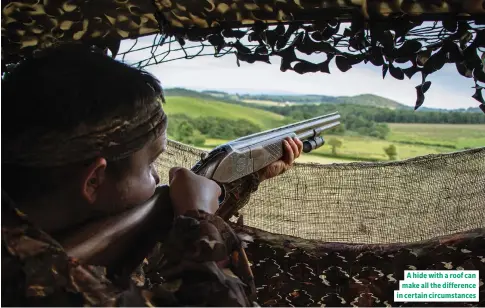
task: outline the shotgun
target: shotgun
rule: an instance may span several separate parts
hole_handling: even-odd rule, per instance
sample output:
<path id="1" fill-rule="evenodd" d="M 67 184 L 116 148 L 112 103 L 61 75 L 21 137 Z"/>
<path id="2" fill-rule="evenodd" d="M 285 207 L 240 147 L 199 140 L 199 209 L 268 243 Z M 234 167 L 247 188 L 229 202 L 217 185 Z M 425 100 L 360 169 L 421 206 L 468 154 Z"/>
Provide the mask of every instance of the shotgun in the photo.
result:
<path id="1" fill-rule="evenodd" d="M 321 116 L 246 136 L 234 140 L 214 148 L 190 169 L 197 174 L 213 180 L 221 186 L 222 190 L 221 207 L 225 199 L 225 184 L 230 183 L 243 177 L 258 171 L 282 158 L 283 154 L 283 142 L 286 137 L 298 137 L 303 143 L 303 152 L 307 153 L 324 145 L 325 141 L 321 135 L 323 132 L 340 124 L 340 115 L 336 113 Z"/>

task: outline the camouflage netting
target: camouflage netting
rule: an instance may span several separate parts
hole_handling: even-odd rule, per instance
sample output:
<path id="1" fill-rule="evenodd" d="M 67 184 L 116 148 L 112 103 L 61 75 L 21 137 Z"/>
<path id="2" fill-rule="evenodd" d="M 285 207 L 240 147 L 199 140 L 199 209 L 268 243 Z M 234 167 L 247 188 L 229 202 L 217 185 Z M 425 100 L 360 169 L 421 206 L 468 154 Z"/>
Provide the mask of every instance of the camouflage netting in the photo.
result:
<path id="1" fill-rule="evenodd" d="M 320 241 L 374 244 L 385 244 L 403 242 L 414 242 L 478 228 L 485 228 L 485 147 L 450 154 L 430 155 L 398 162 L 382 163 L 358 163 L 325 165 L 313 164 L 297 164 L 290 172 L 262 184 L 249 203 L 243 210 L 244 222 L 248 226 L 279 234 Z M 168 182 L 168 171 L 170 167 L 179 166 L 190 168 L 199 160 L 203 151 L 175 142 L 170 142 L 168 148 L 157 163 L 163 181 Z"/>
<path id="2" fill-rule="evenodd" d="M 235 229 L 252 235 L 255 239 L 246 250 L 255 276 L 259 304 L 266 306 L 452 306 L 485 306 L 485 201 L 485 147 L 451 154 L 425 156 L 405 161 L 389 163 L 359 163 L 326 165 L 300 164 L 282 176 L 262 184 L 243 211 L 245 226 L 234 225 Z M 481 84 L 485 82 L 483 49 L 485 45 L 485 8 L 482 0 L 198 0 L 18 0 L 2 2 L 2 74 L 20 60 L 54 45 L 79 42 L 100 47 L 121 60 L 140 68 L 178 59 L 189 59 L 204 55 L 222 56 L 232 52 L 240 62 L 268 61 L 272 55 L 281 58 L 281 71 L 292 70 L 301 74 L 312 72 L 328 73 L 331 60 L 344 73 L 360 62 L 382 67 L 382 73 L 401 80 L 420 72 L 422 79 L 417 88 L 416 109 L 423 104 L 425 94 L 431 83 L 425 78 L 448 63 L 454 63 L 460 75 L 474 80 L 476 100 L 485 113 Z M 480 303 L 394 303 L 393 294 L 407 269 L 434 270 L 455 269 L 480 270 Z M 157 161 L 163 182 L 168 183 L 168 168 L 175 166 L 193 167 L 202 151 L 170 141 L 168 151 Z M 120 50 L 121 40 L 134 39 L 135 43 L 126 50 Z"/>
<path id="3" fill-rule="evenodd" d="M 319 2 L 304 0 L 270 0 L 248 1 L 224 0 L 115 0 L 99 1 L 67 0 L 49 1 L 31 0 L 25 1 L 2 1 L 2 59 L 8 63 L 14 63 L 38 50 L 61 43 L 72 42 L 81 42 L 105 48 L 114 56 L 118 54 L 121 40 L 132 39 L 160 33 L 149 46 L 136 47 L 121 54 L 122 59 L 128 53 L 139 52 L 146 48 L 150 51 L 134 64 L 139 67 L 161 63 L 178 58 L 192 58 L 196 56 L 212 54 L 216 56 L 235 53 L 238 60 L 252 63 L 256 61 L 269 62 L 270 56 L 281 57 L 281 71 L 292 70 L 301 74 L 311 72 L 329 73 L 329 63 L 334 60 L 339 69 L 345 72 L 355 65 L 363 62 L 382 67 L 383 76 L 388 75 L 401 80 L 420 72 L 423 78 L 417 88 L 416 109 L 423 104 L 425 93 L 432 83 L 426 80 L 428 75 L 442 68 L 445 63 L 454 63 L 461 76 L 475 79 L 475 90 L 473 97 L 481 103 L 481 108 L 485 111 L 484 101 L 481 92 L 485 76 L 482 59 L 485 42 L 483 1 L 473 0 L 324 0 Z M 157 52 L 159 46 L 165 47 L 165 51 Z M 310 62 L 307 56 L 315 56 Z M 9 69 L 3 65 L 2 71 Z"/>

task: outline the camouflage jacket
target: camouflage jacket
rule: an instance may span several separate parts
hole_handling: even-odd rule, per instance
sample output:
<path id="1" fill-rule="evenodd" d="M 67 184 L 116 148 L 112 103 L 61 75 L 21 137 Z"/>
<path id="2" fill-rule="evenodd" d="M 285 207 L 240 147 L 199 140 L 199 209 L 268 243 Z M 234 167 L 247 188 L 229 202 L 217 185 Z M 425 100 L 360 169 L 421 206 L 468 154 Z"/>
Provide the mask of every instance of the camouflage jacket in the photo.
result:
<path id="1" fill-rule="evenodd" d="M 30 223 L 27 216 L 16 208 L 11 199 L 2 190 L 2 306 L 254 306 L 255 290 L 251 272 L 243 246 L 244 242 L 240 238 L 221 217 L 201 212 L 193 212 L 176 218 L 167 240 L 163 244 L 158 244 L 155 250 L 133 274 L 128 286 L 122 287 L 107 278 L 105 268 L 82 264 L 67 255 L 61 246 L 50 236 Z"/>

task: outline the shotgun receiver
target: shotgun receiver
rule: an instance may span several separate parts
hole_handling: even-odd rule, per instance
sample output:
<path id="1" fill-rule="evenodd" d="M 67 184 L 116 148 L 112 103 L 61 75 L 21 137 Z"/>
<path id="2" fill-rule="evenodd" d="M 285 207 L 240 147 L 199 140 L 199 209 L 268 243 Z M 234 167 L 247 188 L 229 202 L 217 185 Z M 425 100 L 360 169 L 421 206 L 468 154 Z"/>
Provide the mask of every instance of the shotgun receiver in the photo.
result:
<path id="1" fill-rule="evenodd" d="M 340 115 L 336 113 L 326 115 L 321 116 L 243 137 L 239 138 L 217 147 L 202 158 L 191 170 L 197 174 L 213 180 L 219 184 L 223 190 L 222 196 L 225 200 L 224 187 L 226 183 L 230 183 L 243 177 L 258 171 L 263 168 L 280 159 L 283 155 L 283 142 L 286 137 L 298 137 L 303 143 L 303 152 L 307 153 L 325 144 L 324 138 L 320 136 L 321 133 L 340 124 Z M 225 201 L 221 199 L 221 204 Z"/>

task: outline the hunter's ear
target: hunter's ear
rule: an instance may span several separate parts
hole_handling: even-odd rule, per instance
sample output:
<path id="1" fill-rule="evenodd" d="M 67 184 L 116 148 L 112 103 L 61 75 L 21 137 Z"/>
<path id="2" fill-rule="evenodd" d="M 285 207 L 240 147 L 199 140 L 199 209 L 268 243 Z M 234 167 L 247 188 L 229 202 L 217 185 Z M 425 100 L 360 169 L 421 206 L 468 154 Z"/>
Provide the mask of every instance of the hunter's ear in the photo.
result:
<path id="1" fill-rule="evenodd" d="M 93 204 L 96 200 L 99 192 L 99 188 L 105 179 L 107 162 L 104 158 L 96 158 L 96 160 L 88 166 L 88 167 L 85 171 L 83 178 L 82 195 L 89 203 Z"/>

